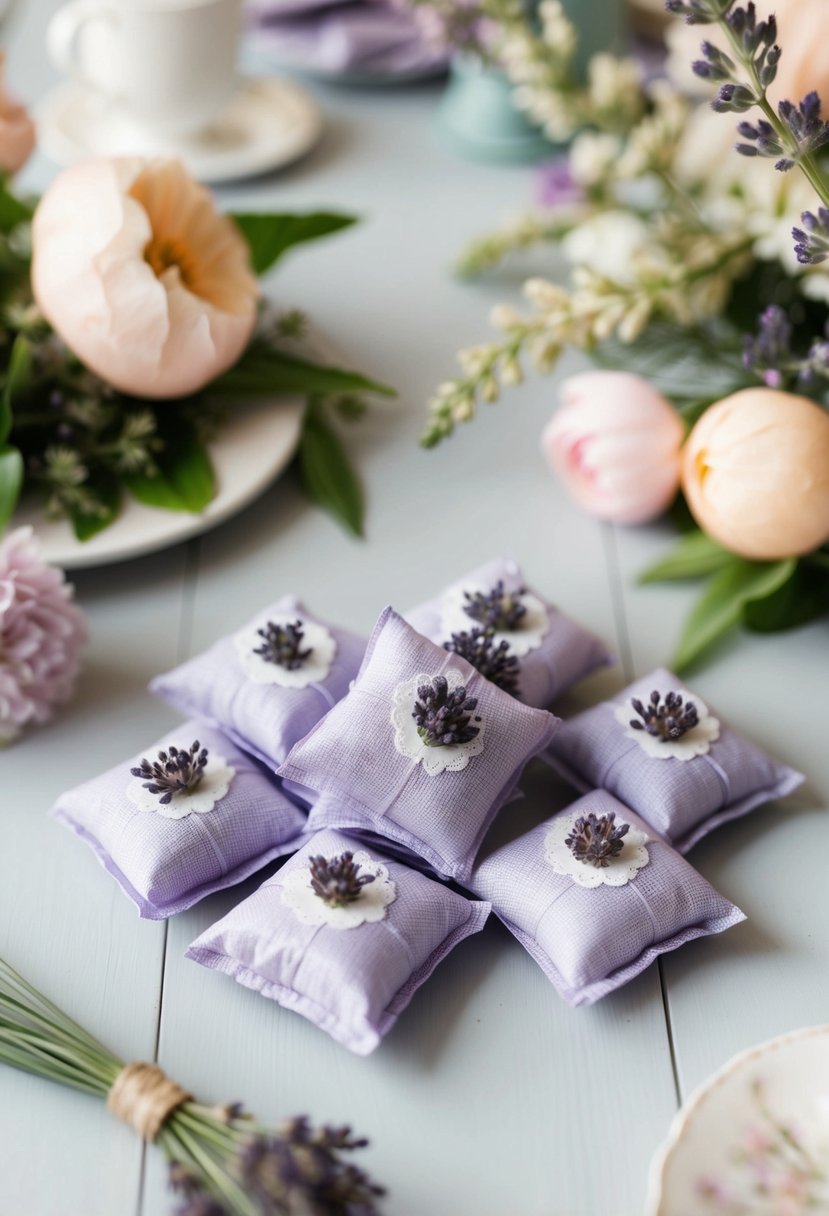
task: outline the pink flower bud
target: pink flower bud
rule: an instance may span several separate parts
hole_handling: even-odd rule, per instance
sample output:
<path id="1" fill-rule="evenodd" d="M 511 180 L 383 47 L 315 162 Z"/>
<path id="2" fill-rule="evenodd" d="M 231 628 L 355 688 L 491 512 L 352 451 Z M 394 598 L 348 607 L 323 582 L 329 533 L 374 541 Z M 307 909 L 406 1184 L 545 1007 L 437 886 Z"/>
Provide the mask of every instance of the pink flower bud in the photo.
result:
<path id="1" fill-rule="evenodd" d="M 829 540 L 829 414 L 809 399 L 776 390 L 758 387 L 742 390 L 709 408 L 696 424 L 684 448 L 682 459 L 682 485 L 690 508 L 697 522 L 711 537 L 730 550 L 752 560 L 775 560 L 805 554 Z"/>
<path id="2" fill-rule="evenodd" d="M 657 517 L 670 505 L 679 485 L 679 451 L 684 432 L 681 420 L 666 399 L 643 378 L 626 372 L 596 371 L 579 374 L 565 381 L 561 389 L 562 404 L 542 435 L 542 451 L 575 502 L 596 517 L 624 524 L 638 524 Z"/>
<path id="3" fill-rule="evenodd" d="M 0 169 L 8 173 L 16 173 L 30 157 L 35 145 L 35 131 L 34 124 L 26 108 L 9 95 L 5 87 L 5 57 L 0 53 Z"/>

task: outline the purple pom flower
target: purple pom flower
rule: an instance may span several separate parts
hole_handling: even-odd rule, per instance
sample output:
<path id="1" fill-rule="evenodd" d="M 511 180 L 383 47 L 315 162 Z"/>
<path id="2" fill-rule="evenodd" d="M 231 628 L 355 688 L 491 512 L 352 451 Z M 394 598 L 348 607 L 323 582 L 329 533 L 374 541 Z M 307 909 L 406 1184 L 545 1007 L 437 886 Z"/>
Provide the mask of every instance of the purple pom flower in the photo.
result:
<path id="1" fill-rule="evenodd" d="M 72 601 L 73 587 L 65 582 L 63 572 L 44 563 L 31 528 L 25 527 L 11 532 L 0 543 L 0 745 L 11 742 L 31 722 L 42 724 L 50 718 L 53 706 L 70 699 L 80 664 L 80 652 L 87 635 L 84 616 Z"/>

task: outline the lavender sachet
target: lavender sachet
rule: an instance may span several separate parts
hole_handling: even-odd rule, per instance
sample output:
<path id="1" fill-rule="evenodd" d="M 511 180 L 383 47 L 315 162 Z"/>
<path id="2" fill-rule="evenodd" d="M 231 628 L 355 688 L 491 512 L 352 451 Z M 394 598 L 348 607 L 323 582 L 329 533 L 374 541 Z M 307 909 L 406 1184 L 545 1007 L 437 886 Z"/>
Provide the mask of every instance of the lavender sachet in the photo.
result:
<path id="1" fill-rule="evenodd" d="M 329 827 L 371 830 L 420 855 L 439 875 L 465 881 L 481 842 L 497 812 L 513 794 L 526 762 L 550 743 L 559 721 L 546 711 L 526 707 L 480 675 L 465 660 L 428 641 L 389 608 L 380 615 L 352 690 L 295 746 L 279 771 L 280 777 L 316 792 L 308 823 L 309 831 Z"/>
<path id="2" fill-rule="evenodd" d="M 298 598 L 288 595 L 272 604 L 234 634 L 219 640 L 210 649 L 150 682 L 151 691 L 186 715 L 199 717 L 218 729 L 274 770 L 293 747 L 345 693 L 361 664 L 366 640 L 326 623 L 308 611 Z"/>
<path id="3" fill-rule="evenodd" d="M 640 818 L 604 790 L 596 790 L 523 836 L 498 849 L 476 865 L 469 886 L 476 895 L 491 902 L 493 911 L 536 961 L 563 998 L 572 1006 L 591 1004 L 633 979 L 660 955 L 696 938 L 721 932 L 745 919 L 744 914 L 720 894 Z"/>
<path id="4" fill-rule="evenodd" d="M 306 817 L 281 791 L 274 780 L 233 743 L 203 723 L 188 722 L 124 763 L 60 796 L 52 815 L 82 838 L 136 906 L 141 917 L 160 920 L 187 909 L 206 896 L 245 879 L 273 859 L 294 851 L 302 841 Z"/>
<path id="5" fill-rule="evenodd" d="M 683 853 L 716 827 L 749 812 L 756 807 L 793 791 L 803 780 L 803 775 L 777 762 L 722 722 L 695 693 L 689 692 L 675 675 L 662 667 L 623 690 L 617 697 L 581 713 L 563 723 L 548 753 L 552 764 L 578 789 L 605 788 L 630 807 Z"/>
<path id="6" fill-rule="evenodd" d="M 526 586 L 520 567 L 510 559 L 495 559 L 464 576 L 433 600 L 404 614 L 407 620 L 423 635 L 465 658 L 477 670 L 507 692 L 533 707 L 546 708 L 571 685 L 614 659 L 602 641 Z"/>
<path id="7" fill-rule="evenodd" d="M 356 1054 L 365 1055 L 373 1051 L 432 972 L 459 942 L 482 929 L 489 912 L 488 903 L 471 901 L 381 853 L 332 830 L 315 835 L 273 877 L 199 937 L 187 950 L 186 956 L 299 1013 Z"/>

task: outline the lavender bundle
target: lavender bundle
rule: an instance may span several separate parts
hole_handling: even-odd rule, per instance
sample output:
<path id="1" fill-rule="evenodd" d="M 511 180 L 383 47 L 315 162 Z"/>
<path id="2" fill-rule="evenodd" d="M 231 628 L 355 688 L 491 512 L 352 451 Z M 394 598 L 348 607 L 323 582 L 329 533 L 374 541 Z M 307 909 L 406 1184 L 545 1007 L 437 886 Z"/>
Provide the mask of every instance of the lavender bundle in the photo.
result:
<path id="1" fill-rule="evenodd" d="M 156 1142 L 168 1158 L 170 1187 L 177 1197 L 176 1216 L 284 1216 L 300 1210 L 310 1216 L 378 1216 L 377 1200 L 385 1193 L 361 1170 L 349 1162 L 347 1155 L 368 1143 L 353 1136 L 349 1127 L 313 1127 L 305 1116 L 288 1120 L 273 1129 L 244 1114 L 239 1104 L 211 1108 L 198 1103 L 155 1065 L 140 1063 L 126 1065 L 42 995 L 6 963 L 0 959 L 0 1062 L 105 1099 L 109 1109 L 149 1142 Z"/>

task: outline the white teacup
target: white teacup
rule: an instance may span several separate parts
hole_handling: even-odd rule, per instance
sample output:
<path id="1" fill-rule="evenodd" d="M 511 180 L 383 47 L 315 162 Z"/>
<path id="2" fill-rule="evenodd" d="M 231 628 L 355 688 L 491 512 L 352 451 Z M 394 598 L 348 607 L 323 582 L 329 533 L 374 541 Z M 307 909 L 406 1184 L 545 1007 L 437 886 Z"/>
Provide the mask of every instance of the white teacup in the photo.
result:
<path id="1" fill-rule="evenodd" d="M 242 0 L 74 0 L 57 11 L 47 28 L 47 47 L 57 68 L 79 79 L 120 107 L 126 117 L 161 136 L 186 135 L 206 127 L 220 113 L 237 86 L 237 53 L 241 22 Z"/>

